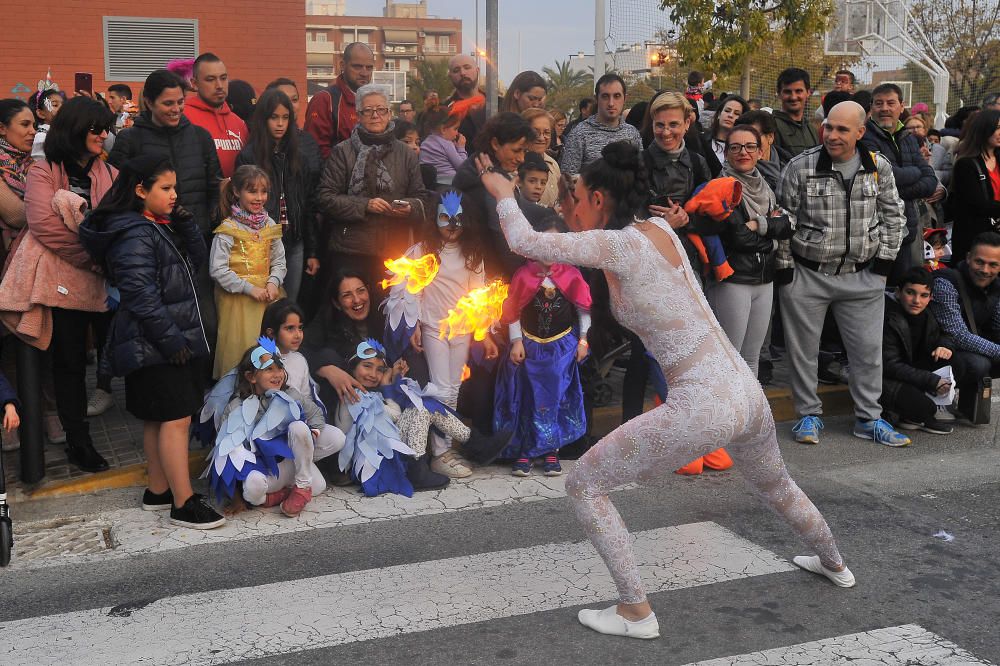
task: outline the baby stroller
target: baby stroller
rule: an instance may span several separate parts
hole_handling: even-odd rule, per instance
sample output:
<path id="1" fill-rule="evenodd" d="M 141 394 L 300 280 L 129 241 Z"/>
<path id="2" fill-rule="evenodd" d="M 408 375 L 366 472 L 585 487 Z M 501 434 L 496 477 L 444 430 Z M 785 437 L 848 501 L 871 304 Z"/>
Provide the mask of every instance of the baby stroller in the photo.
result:
<path id="1" fill-rule="evenodd" d="M 13 541 L 12 524 L 6 499 L 6 489 L 5 472 L 3 462 L 3 455 L 0 451 L 0 567 L 5 567 L 9 564 L 13 545 Z"/>

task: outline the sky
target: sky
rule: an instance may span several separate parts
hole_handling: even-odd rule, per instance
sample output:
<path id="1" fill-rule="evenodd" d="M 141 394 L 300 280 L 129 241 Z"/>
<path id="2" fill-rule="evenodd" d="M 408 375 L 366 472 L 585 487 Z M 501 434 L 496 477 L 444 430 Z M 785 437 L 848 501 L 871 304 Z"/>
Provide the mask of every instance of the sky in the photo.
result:
<path id="1" fill-rule="evenodd" d="M 582 50 L 589 54 L 593 53 L 594 31 L 594 0 L 499 0 L 499 73 L 502 81 L 509 82 L 519 71 L 533 69 L 540 72 L 544 66 L 554 67 L 554 62 L 567 60 L 570 55 Z M 480 40 L 485 38 L 485 0 L 428 0 L 428 15 L 444 18 L 460 18 L 463 22 L 463 51 L 469 53 L 475 45 L 476 7 L 478 2 L 480 18 Z M 385 5 L 384 0 L 347 0 L 347 14 L 381 16 Z M 520 35 L 520 55 L 517 49 Z"/>

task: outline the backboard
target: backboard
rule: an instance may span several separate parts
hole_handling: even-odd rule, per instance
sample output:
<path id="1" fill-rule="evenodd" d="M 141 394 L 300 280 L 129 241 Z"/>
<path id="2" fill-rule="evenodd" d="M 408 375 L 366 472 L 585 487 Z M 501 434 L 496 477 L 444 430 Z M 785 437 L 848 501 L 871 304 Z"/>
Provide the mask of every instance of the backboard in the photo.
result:
<path id="1" fill-rule="evenodd" d="M 905 42 L 908 38 L 908 23 L 910 16 L 907 0 L 836 0 L 834 18 L 825 36 L 825 53 L 829 55 L 856 56 L 898 55 L 900 50 L 905 50 Z"/>

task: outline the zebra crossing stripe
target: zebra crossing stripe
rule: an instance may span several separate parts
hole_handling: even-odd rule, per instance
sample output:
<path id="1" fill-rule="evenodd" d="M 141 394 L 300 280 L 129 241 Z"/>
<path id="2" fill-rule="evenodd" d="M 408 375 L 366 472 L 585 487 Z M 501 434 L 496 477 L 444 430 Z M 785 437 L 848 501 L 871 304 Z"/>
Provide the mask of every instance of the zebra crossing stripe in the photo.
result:
<path id="1" fill-rule="evenodd" d="M 854 663 L 875 666 L 931 666 L 988 665 L 953 643 L 917 625 L 909 624 L 846 635 L 774 649 L 698 662 L 687 666 L 755 666 L 759 665 L 780 666 L 799 666 L 803 664 L 829 664 Z"/>
<path id="2" fill-rule="evenodd" d="M 281 582 L 246 588 L 201 592 L 111 608 L 107 607 L 0 623 L 0 633 L 10 647 L 3 661 L 8 665 L 147 663 L 211 665 L 324 647 L 616 599 L 617 595 L 603 563 L 589 542 L 565 542 Z M 795 570 L 787 561 L 714 523 L 701 522 L 635 533 L 635 552 L 650 593 Z"/>

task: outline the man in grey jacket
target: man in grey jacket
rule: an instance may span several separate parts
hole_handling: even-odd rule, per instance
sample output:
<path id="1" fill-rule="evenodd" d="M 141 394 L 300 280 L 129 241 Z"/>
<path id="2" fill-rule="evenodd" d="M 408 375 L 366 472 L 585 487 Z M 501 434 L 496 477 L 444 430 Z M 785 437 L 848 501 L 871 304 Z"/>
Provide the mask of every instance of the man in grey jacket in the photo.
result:
<path id="1" fill-rule="evenodd" d="M 586 164 L 601 157 L 601 152 L 605 146 L 613 142 L 625 140 L 630 142 L 641 151 L 643 147 L 641 137 L 637 129 L 623 121 L 623 111 L 626 105 L 626 85 L 622 78 L 614 73 L 608 73 L 598 79 L 595 88 L 597 99 L 597 112 L 579 123 L 564 139 L 564 146 L 560 166 L 561 173 L 577 176 Z"/>
<path id="2" fill-rule="evenodd" d="M 800 420 L 793 429 L 797 442 L 818 444 L 823 406 L 817 394 L 817 361 L 821 329 L 828 309 L 832 309 L 851 363 L 849 386 L 857 418 L 853 435 L 898 448 L 911 442 L 881 418 L 882 366 L 882 331 L 886 278 L 902 242 L 906 224 L 902 202 L 896 190 L 892 167 L 884 157 L 858 148 L 865 131 L 865 112 L 859 104 L 848 100 L 834 106 L 824 123 L 824 143 L 791 159 L 782 176 L 777 195 L 781 206 L 792 216 L 796 229 L 791 241 L 780 241 L 776 277 L 790 365 L 793 398 Z"/>

